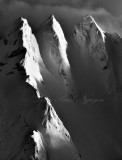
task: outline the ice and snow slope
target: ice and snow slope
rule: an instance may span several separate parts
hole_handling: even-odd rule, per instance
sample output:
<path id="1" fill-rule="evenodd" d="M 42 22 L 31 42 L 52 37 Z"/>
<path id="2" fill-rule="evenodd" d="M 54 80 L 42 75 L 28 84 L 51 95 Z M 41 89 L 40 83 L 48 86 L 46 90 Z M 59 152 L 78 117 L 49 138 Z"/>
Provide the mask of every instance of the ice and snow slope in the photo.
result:
<path id="1" fill-rule="evenodd" d="M 41 55 L 45 65 L 47 69 L 53 76 L 57 78 L 57 80 L 61 80 L 59 79 L 62 78 L 64 82 L 66 90 L 66 94 L 71 98 L 75 95 L 73 86 L 73 82 L 71 74 L 70 65 L 67 56 L 67 49 L 68 45 L 66 40 L 62 29 L 59 23 L 55 18 L 53 15 L 47 19 L 39 28 L 35 33 L 39 44 L 40 50 Z"/>
<path id="2" fill-rule="evenodd" d="M 104 33 L 97 24 L 92 16 L 85 16 L 80 23 L 75 26 L 73 31 L 68 42 L 69 43 L 69 47 L 67 51 L 71 68 L 72 72 L 72 77 L 73 77 L 77 93 L 77 99 L 82 99 L 86 94 L 86 96 L 90 96 L 94 94 L 95 97 L 104 98 L 103 96 L 106 90 L 104 85 L 105 77 L 103 72 L 106 68 L 107 64 L 107 56 L 105 46 L 105 35 Z M 100 95 L 98 93 L 101 91 Z"/>
<path id="3" fill-rule="evenodd" d="M 54 109 L 51 104 L 50 100 L 47 98 L 46 98 L 42 100 L 44 104 L 42 108 L 43 108 L 43 119 L 39 128 L 38 127 L 38 131 L 34 132 L 33 136 L 32 136 L 34 139 L 38 149 L 36 157 L 42 156 L 40 149 L 41 145 L 37 144 L 40 142 L 36 139 L 40 139 L 41 143 L 43 142 L 44 146 L 43 145 L 43 150 L 45 154 L 43 156 L 44 157 L 51 160 L 80 160 L 81 158 L 80 154 L 77 151 L 73 143 L 69 133 L 66 129 L 61 121 L 57 115 Z M 44 159 L 42 157 L 40 158 Z"/>

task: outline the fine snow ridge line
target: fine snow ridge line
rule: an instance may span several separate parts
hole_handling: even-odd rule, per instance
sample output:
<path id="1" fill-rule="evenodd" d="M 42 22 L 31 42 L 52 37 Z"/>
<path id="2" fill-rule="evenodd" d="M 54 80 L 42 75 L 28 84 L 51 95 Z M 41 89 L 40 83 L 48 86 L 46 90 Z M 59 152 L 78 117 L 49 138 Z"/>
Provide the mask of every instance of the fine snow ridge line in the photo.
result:
<path id="1" fill-rule="evenodd" d="M 105 43 L 106 39 L 106 35 L 105 31 L 102 30 L 96 22 L 94 18 L 90 15 L 83 17 L 83 21 L 82 19 L 81 23 L 77 24 L 75 27 L 72 35 L 76 42 L 81 48 L 82 52 L 88 52 L 90 56 L 92 56 L 100 65 L 102 69 L 106 69 L 107 65 L 107 61 L 108 57 L 106 51 Z"/>
<path id="2" fill-rule="evenodd" d="M 25 69 L 26 73 L 28 77 L 26 80 L 27 84 L 28 83 L 36 89 L 37 95 L 39 99 L 40 97 L 44 96 L 45 89 L 43 79 L 41 73 L 40 64 L 42 61 L 41 56 L 40 54 L 38 45 L 35 37 L 32 33 L 32 31 L 26 19 L 22 18 L 21 19 L 23 22 L 23 26 L 21 28 L 23 34 L 22 35 L 23 41 L 23 45 L 26 49 L 26 52 L 25 57 L 21 62 L 22 65 Z"/>
<path id="3" fill-rule="evenodd" d="M 46 97 L 42 99 L 45 101 L 46 107 L 45 105 L 43 113 L 44 115 L 42 123 L 40 121 L 40 128 L 36 131 L 34 131 L 32 137 L 34 140 L 36 145 L 35 150 L 35 158 L 38 158 L 38 160 L 47 160 L 47 154 L 49 158 L 52 157 L 51 160 L 54 159 L 61 159 L 61 156 L 63 160 L 81 160 L 81 158 L 74 145 L 71 138 L 69 133 L 56 113 L 56 112 L 51 104 L 50 100 Z M 55 155 L 51 155 L 54 153 L 55 153 Z"/>
<path id="4" fill-rule="evenodd" d="M 54 16 L 55 15 L 52 15 L 45 21 L 35 33 L 37 37 L 38 43 L 40 48 L 40 52 L 45 66 L 50 73 L 57 79 L 61 79 L 63 80 L 65 89 L 66 95 L 67 96 L 71 98 L 75 95 L 73 84 L 73 80 L 72 78 L 70 66 L 69 61 L 67 56 L 67 52 L 68 44 L 66 40 L 65 36 L 60 24 L 59 23 Z"/>
<path id="5" fill-rule="evenodd" d="M 16 78 L 20 76 L 23 76 L 24 83 L 26 77 L 26 82 L 32 86 L 36 91 L 37 95 L 38 98 L 43 97 L 45 94 L 46 89 L 44 84 L 42 75 L 41 75 L 44 68 L 45 67 L 41 57 L 38 44 L 36 39 L 32 31 L 31 27 L 29 25 L 27 20 L 21 17 L 20 17 L 10 26 L 5 35 L 2 41 L 0 48 L 1 55 L 0 56 L 0 63 L 2 64 L 0 68 L 1 70 L 0 74 L 3 75 L 7 75 L 9 79 L 10 78 Z M 5 64 L 7 65 L 2 65 Z"/>
<path id="6" fill-rule="evenodd" d="M 70 67 L 69 62 L 67 58 L 67 56 L 66 52 L 68 44 L 66 40 L 62 29 L 61 26 L 54 16 L 53 14 L 51 18 L 52 18 L 52 26 L 55 33 L 59 41 L 58 47 L 59 47 L 60 52 L 62 60 L 63 62 L 64 60 L 65 65 L 68 67 Z"/>
<path id="7" fill-rule="evenodd" d="M 103 42 L 105 42 L 105 38 L 106 38 L 105 34 L 105 30 L 104 32 L 96 22 L 94 18 L 90 15 L 86 16 L 88 17 L 84 17 L 84 22 L 85 20 L 85 19 L 91 23 L 92 25 L 94 23 L 95 24 L 97 28 L 100 32 L 102 36 Z"/>

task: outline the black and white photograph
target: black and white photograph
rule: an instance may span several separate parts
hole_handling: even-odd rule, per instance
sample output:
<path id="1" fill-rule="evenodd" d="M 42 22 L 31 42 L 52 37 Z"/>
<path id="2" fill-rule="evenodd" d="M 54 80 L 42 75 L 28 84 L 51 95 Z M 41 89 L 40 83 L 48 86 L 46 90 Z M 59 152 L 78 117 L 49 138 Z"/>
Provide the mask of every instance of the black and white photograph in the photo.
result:
<path id="1" fill-rule="evenodd" d="M 0 0 L 0 160 L 122 160 L 122 0 Z"/>

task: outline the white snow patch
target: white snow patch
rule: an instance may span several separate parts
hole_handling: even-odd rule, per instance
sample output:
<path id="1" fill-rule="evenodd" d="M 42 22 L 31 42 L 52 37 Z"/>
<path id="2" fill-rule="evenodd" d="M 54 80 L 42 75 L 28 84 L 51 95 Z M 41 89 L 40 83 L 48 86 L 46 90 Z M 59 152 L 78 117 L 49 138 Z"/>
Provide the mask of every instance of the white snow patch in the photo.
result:
<path id="1" fill-rule="evenodd" d="M 44 147 L 42 139 L 43 138 L 40 132 L 39 131 L 35 132 L 37 131 L 33 131 L 33 135 L 31 137 L 33 138 L 36 145 L 35 148 L 35 158 L 38 158 L 38 160 L 46 160 L 47 159 L 45 147 Z"/>

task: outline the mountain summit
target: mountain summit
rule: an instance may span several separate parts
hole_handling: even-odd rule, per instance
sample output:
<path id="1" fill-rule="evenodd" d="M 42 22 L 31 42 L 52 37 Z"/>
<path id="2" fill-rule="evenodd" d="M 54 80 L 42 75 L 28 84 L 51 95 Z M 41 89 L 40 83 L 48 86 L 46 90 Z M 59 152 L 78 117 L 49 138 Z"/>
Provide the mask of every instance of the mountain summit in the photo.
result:
<path id="1" fill-rule="evenodd" d="M 73 36 L 76 42 L 80 46 L 87 48 L 90 55 L 96 59 L 103 69 L 107 68 L 106 67 L 107 56 L 105 46 L 105 37 L 106 39 L 105 33 L 99 26 L 96 22 L 92 16 L 89 15 L 84 17 L 83 18 L 81 22 L 82 23 L 77 24 L 74 29 L 72 36 Z"/>
<path id="2" fill-rule="evenodd" d="M 75 95 L 73 87 L 73 82 L 71 74 L 70 65 L 67 56 L 67 50 L 68 44 L 65 38 L 65 36 L 61 27 L 59 23 L 53 15 L 52 15 L 43 23 L 35 33 L 35 34 L 37 38 L 40 49 L 40 51 L 44 64 L 47 69 L 52 75 L 58 79 L 62 79 L 65 85 L 66 92 L 67 96 L 72 98 Z"/>
<path id="3" fill-rule="evenodd" d="M 11 74 L 11 77 L 17 77 L 16 73 L 19 76 L 23 74 L 25 74 L 26 80 L 30 85 L 34 87 L 37 93 L 38 97 L 44 95 L 45 91 L 45 87 L 43 81 L 43 79 L 41 73 L 41 69 L 40 67 L 43 62 L 40 54 L 38 45 L 35 37 L 32 33 L 32 31 L 26 19 L 22 18 L 18 18 L 13 25 L 9 28 L 4 37 L 0 48 L 1 56 L 0 54 L 0 59 L 1 63 L 6 64 L 5 66 L 1 68 L 1 72 L 0 74 L 5 75 Z"/>
<path id="4" fill-rule="evenodd" d="M 83 77 L 88 77 L 86 78 L 92 80 L 87 82 L 89 83 L 84 82 L 82 83 L 86 85 L 83 86 L 90 86 L 88 89 L 92 88 L 93 92 L 95 92 L 95 87 L 98 85 L 100 88 L 104 88 L 103 93 L 105 89 L 109 96 L 111 95 L 113 98 L 116 108 L 122 104 L 121 99 L 122 93 L 121 89 L 120 89 L 122 85 L 121 70 L 121 66 L 122 62 L 121 58 L 122 38 L 116 33 L 108 33 L 102 30 L 95 20 L 92 16 L 88 15 L 88 16 L 83 17 L 80 23 L 75 26 L 73 32 L 71 36 L 73 43 L 77 45 L 74 48 L 74 52 L 78 47 L 78 51 L 77 56 L 79 55 L 79 59 L 77 60 L 77 64 L 79 60 L 78 68 L 80 65 L 80 68 L 84 68 L 82 72 L 80 72 L 81 78 L 76 78 L 78 82 L 82 82 Z M 81 92 L 86 92 L 86 88 L 84 87 L 82 86 L 80 90 L 82 90 L 82 91 Z M 97 89 L 98 91 L 96 92 L 100 92 L 101 89 Z M 100 67 L 103 71 L 99 70 Z M 74 68 L 76 67 L 72 66 L 70 67 Z M 98 81 L 96 77 L 100 77 L 98 79 Z M 82 85 L 78 83 L 78 86 Z M 103 87 L 100 87 L 101 83 Z M 92 73 L 93 74 L 88 74 L 88 73 Z"/>

